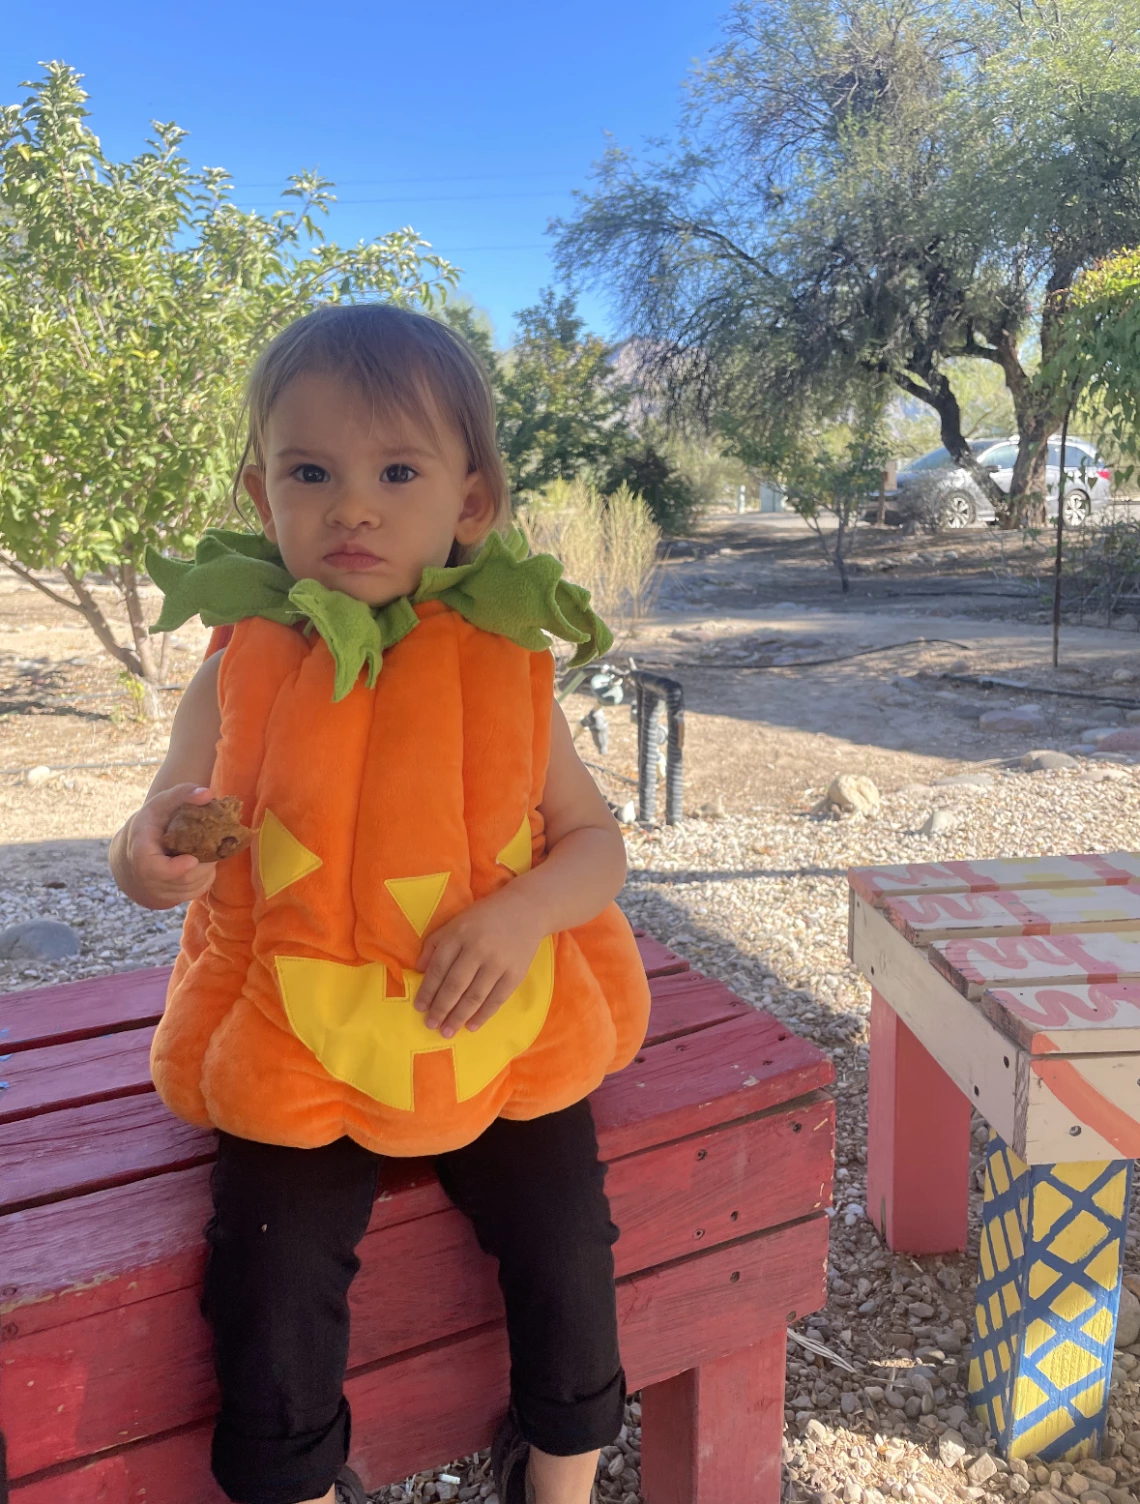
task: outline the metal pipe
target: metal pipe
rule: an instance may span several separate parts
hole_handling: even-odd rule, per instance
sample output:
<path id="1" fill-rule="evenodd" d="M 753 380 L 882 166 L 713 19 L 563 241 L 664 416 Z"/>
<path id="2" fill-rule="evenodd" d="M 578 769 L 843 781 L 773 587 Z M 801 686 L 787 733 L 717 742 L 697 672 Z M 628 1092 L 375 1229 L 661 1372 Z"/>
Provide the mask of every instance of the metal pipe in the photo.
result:
<path id="1" fill-rule="evenodd" d="M 657 752 L 661 741 L 666 743 L 666 824 L 680 823 L 683 814 L 684 692 L 678 681 L 648 670 L 637 669 L 628 674 L 635 686 L 638 727 L 638 763 L 639 821 L 646 825 L 656 821 Z M 662 728 L 660 722 L 662 704 L 666 712 L 666 726 Z"/>

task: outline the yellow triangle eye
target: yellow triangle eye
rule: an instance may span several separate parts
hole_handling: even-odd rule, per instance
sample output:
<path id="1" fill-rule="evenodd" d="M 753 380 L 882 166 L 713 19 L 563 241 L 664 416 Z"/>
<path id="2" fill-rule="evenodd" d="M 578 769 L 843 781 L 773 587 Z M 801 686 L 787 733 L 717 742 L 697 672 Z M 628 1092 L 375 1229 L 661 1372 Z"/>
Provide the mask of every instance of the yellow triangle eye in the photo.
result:
<path id="1" fill-rule="evenodd" d="M 424 876 L 385 880 L 385 885 L 395 901 L 418 935 L 423 936 L 443 896 L 450 876 L 448 871 Z"/>
<path id="2" fill-rule="evenodd" d="M 257 865 L 265 897 L 271 897 L 296 881 L 321 867 L 322 860 L 293 836 L 271 811 L 267 810 L 257 833 Z"/>
<path id="3" fill-rule="evenodd" d="M 498 854 L 496 859 L 498 863 L 505 866 L 518 875 L 530 870 L 532 865 L 532 838 L 529 817 L 524 815 L 522 823 L 516 833 L 507 844 Z"/>

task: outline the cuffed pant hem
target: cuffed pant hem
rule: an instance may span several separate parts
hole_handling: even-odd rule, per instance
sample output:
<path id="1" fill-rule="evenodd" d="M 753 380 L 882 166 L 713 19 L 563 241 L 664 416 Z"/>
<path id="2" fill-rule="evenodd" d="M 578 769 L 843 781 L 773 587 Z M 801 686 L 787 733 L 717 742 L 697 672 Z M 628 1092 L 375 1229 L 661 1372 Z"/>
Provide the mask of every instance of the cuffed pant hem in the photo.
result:
<path id="1" fill-rule="evenodd" d="M 348 1458 L 351 1436 L 351 1416 L 347 1400 L 343 1396 L 335 1420 L 322 1430 L 283 1437 L 279 1435 L 262 1437 L 238 1430 L 222 1416 L 217 1421 L 212 1442 L 211 1465 L 215 1479 L 233 1504 L 294 1504 L 322 1497 L 329 1489 Z"/>
<path id="2" fill-rule="evenodd" d="M 624 1371 L 619 1369 L 612 1382 L 596 1395 L 562 1404 L 513 1391 L 512 1401 L 523 1437 L 531 1445 L 553 1456 L 572 1456 L 590 1452 L 613 1443 L 619 1434 L 623 1423 L 626 1397 L 626 1381 Z"/>

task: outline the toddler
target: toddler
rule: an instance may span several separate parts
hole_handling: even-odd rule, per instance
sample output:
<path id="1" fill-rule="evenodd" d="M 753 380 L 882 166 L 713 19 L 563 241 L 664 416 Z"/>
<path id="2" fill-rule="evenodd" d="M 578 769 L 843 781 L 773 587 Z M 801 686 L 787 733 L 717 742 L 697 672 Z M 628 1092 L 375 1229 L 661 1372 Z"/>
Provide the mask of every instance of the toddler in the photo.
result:
<path id="1" fill-rule="evenodd" d="M 343 1388 L 349 1345 L 348 1291 L 388 1157 L 431 1155 L 441 1183 L 498 1264 L 511 1352 L 510 1400 L 491 1458 L 501 1504 L 588 1504 L 600 1449 L 620 1431 L 626 1387 L 617 1344 L 611 1220 L 587 1094 L 634 1056 L 645 1034 L 649 994 L 630 929 L 614 902 L 626 874 L 621 833 L 578 756 L 554 694 L 550 632 L 576 644 L 575 663 L 605 651 L 611 639 L 581 591 L 513 531 L 488 381 L 468 346 L 438 320 L 392 306 L 324 306 L 285 329 L 257 360 L 248 385 L 248 438 L 237 479 L 256 508 L 261 532 L 207 530 L 192 562 L 147 557 L 165 599 L 159 631 L 198 615 L 216 632 L 174 716 L 168 753 L 142 806 L 112 838 L 110 866 L 123 892 L 150 909 L 190 903 L 150 1066 L 157 1091 L 175 1114 L 218 1132 L 201 1309 L 212 1325 L 220 1404 L 212 1436 L 211 1469 L 227 1497 L 242 1504 L 365 1504 L 361 1480 L 348 1465 L 352 1419 Z M 255 838 L 245 850 L 218 862 L 164 854 L 162 832 L 178 806 L 236 795 Z"/>

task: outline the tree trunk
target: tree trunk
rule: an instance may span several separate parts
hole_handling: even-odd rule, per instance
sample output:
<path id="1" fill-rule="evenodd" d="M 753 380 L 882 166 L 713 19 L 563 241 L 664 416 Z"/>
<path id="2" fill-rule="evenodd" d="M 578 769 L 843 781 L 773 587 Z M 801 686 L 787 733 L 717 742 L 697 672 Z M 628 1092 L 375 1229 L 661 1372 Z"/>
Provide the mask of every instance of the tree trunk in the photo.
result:
<path id="1" fill-rule="evenodd" d="M 1046 491 L 1046 469 L 1048 458 L 1048 438 L 1053 425 L 1036 418 L 1027 432 L 1025 428 L 1020 428 L 1020 445 L 1011 480 L 1010 491 L 1004 508 L 998 512 L 999 523 L 1006 527 L 1029 526 L 1045 526 L 1047 522 Z"/>
<path id="2" fill-rule="evenodd" d="M 144 714 L 150 719 L 161 715 L 158 687 L 158 668 L 152 644 L 145 636 L 140 640 L 136 620 L 144 634 L 146 630 L 137 589 L 137 578 L 132 574 L 133 605 L 126 595 L 122 582 L 115 580 L 126 601 L 136 648 L 119 643 L 111 622 L 82 580 L 68 564 L 61 568 L 72 594 L 71 599 L 50 586 L 13 558 L 0 554 L 0 562 L 56 603 L 81 615 L 91 628 L 101 645 L 120 665 L 141 682 L 143 687 L 142 706 Z"/>
<path id="3" fill-rule="evenodd" d="M 143 686 L 143 711 L 148 719 L 161 718 L 162 710 L 158 690 L 159 672 L 157 658 L 139 595 L 139 578 L 133 562 L 125 561 L 117 570 L 117 583 L 125 604 L 141 672 L 138 676 Z"/>

